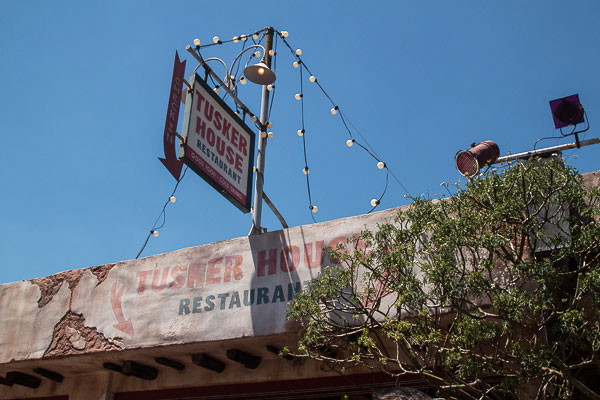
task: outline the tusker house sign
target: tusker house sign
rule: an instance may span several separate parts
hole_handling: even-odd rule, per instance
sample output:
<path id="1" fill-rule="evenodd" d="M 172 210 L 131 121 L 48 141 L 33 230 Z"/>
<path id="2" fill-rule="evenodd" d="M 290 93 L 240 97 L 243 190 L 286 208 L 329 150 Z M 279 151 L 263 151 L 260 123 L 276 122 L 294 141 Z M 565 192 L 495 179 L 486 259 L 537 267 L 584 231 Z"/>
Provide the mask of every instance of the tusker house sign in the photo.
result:
<path id="1" fill-rule="evenodd" d="M 254 151 L 255 134 L 223 101 L 198 75 L 194 74 L 190 78 L 191 90 L 187 92 L 183 126 L 183 134 L 185 138 L 185 146 L 180 151 L 180 155 L 185 163 L 238 208 L 245 213 L 250 212 L 252 183 L 252 166 Z"/>
<path id="2" fill-rule="evenodd" d="M 397 211 L 393 209 L 360 216 L 233 239 L 134 260 L 64 272 L 43 278 L 0 285 L 0 364 L 12 361 L 102 351 L 131 349 L 279 334 L 294 331 L 298 325 L 286 319 L 287 304 L 331 263 L 323 251 L 326 246 L 336 248 L 338 244 L 347 244 L 347 251 L 364 249 L 365 244 L 351 238 L 366 228 L 375 229 L 380 224 L 393 221 Z"/>

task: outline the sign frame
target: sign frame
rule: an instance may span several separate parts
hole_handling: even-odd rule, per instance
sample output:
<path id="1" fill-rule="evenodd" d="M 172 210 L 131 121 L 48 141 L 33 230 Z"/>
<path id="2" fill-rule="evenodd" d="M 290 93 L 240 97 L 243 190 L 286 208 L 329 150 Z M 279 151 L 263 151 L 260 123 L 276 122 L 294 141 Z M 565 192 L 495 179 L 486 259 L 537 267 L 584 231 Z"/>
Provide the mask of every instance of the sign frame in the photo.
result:
<path id="1" fill-rule="evenodd" d="M 185 99 L 185 105 L 182 129 L 182 134 L 185 140 L 179 151 L 179 157 L 184 163 L 241 211 L 246 214 L 251 211 L 252 201 L 254 152 L 256 139 L 256 134 L 213 90 L 196 72 L 190 75 L 190 89 L 186 90 Z M 249 136 L 247 170 L 247 184 L 245 190 L 246 202 L 242 203 L 237 198 L 218 182 L 190 157 L 190 151 L 197 152 L 191 149 L 188 143 L 189 131 L 192 125 L 192 120 L 195 91 L 199 85 L 203 90 L 202 95 L 210 97 L 223 110 L 218 110 L 225 113 Z"/>

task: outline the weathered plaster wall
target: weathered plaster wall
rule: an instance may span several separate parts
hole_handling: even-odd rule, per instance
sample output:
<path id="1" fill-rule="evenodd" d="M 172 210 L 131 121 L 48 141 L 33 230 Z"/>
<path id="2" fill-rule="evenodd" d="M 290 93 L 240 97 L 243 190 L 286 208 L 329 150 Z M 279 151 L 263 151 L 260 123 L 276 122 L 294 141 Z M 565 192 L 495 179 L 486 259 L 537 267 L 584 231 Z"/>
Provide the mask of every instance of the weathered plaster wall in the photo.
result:
<path id="1" fill-rule="evenodd" d="M 393 220 L 397 209 L 371 214 L 348 218 L 250 237 L 244 237 L 135 260 L 58 273 L 48 277 L 0 285 L 0 377 L 13 370 L 30 373 L 34 367 L 43 367 L 63 373 L 65 381 L 58 383 L 43 379 L 39 389 L 0 386 L 0 398 L 7 399 L 69 394 L 71 399 L 111 400 L 113 393 L 142 390 L 308 378 L 331 374 L 313 361 L 300 365 L 283 360 L 265 350 L 266 343 L 281 347 L 295 343 L 294 327 L 286 323 L 284 313 L 291 289 L 315 276 L 327 260 L 320 261 L 320 247 L 333 246 L 366 228 L 376 229 L 376 224 Z M 227 348 L 238 348 L 264 357 L 259 369 L 252 371 L 230 361 L 222 375 L 191 364 L 191 354 L 206 352 L 224 361 Z M 107 371 L 101 367 L 107 361 L 119 363 L 131 359 L 159 368 L 158 379 L 147 381 Z M 157 356 L 171 357 L 187 365 L 183 372 L 157 365 L 153 359 Z M 600 186 L 600 171 L 583 176 L 586 186 Z M 255 297 L 252 306 L 244 306 L 243 291 L 253 291 Z M 263 301 L 259 305 L 258 298 L 261 287 Z"/>
<path id="2" fill-rule="evenodd" d="M 287 302 L 293 298 L 293 294 L 314 277 L 329 262 L 322 255 L 323 247 L 347 242 L 350 237 L 367 228 L 375 229 L 377 224 L 392 221 L 397 211 L 393 209 L 376 213 L 234 239 L 149 257 L 79 270 L 66 271 L 47 277 L 0 286 L 0 365 L 16 361 L 191 343 L 268 335 L 286 332 L 294 327 L 284 320 Z"/>

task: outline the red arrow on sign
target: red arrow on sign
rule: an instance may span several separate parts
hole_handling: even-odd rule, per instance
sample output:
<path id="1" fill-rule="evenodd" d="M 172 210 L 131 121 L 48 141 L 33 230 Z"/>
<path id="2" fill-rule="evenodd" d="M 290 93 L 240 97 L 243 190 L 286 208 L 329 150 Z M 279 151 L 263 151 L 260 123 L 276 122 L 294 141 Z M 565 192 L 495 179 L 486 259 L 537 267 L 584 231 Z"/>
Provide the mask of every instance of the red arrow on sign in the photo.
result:
<path id="1" fill-rule="evenodd" d="M 176 180 L 179 180 L 183 164 L 177 157 L 175 147 L 175 140 L 179 114 L 181 95 L 181 90 L 184 77 L 186 60 L 181 62 L 176 50 L 172 81 L 171 86 L 163 139 L 165 158 L 158 158 L 162 163 L 166 167 Z"/>
<path id="2" fill-rule="evenodd" d="M 133 337 L 134 333 L 133 325 L 131 319 L 126 319 L 123 312 L 122 307 L 121 299 L 126 286 L 123 286 L 117 293 L 117 282 L 115 282 L 112 287 L 110 297 L 111 304 L 116 320 L 117 318 L 118 323 L 113 325 L 113 327 L 120 331 L 129 335 Z"/>

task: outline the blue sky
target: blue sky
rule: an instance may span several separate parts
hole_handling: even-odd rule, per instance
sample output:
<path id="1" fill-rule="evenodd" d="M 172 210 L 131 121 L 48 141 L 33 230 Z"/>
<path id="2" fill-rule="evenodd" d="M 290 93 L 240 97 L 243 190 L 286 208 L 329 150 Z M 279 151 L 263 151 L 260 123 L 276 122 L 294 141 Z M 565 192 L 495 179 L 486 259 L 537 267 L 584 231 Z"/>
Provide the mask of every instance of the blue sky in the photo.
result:
<path id="1" fill-rule="evenodd" d="M 592 124 L 587 138 L 599 136 L 594 124 L 600 120 L 600 55 L 600 1 L 379 1 L 264 1 L 259 3 L 188 1 L 0 1 L 0 183 L 3 195 L 0 199 L 0 283 L 49 275 L 61 271 L 134 258 L 176 182 L 156 158 L 163 156 L 162 136 L 175 50 L 188 59 L 187 74 L 197 65 L 184 50 L 197 37 L 207 44 L 215 34 L 224 40 L 269 26 L 289 31 L 288 43 L 303 50 L 302 58 L 326 90 L 411 193 L 441 193 L 440 183 L 459 180 L 453 161 L 454 153 L 474 142 L 491 139 L 499 144 L 501 153 L 529 151 L 538 138 L 556 135 L 547 101 L 578 92 Z M 330 115 L 330 103 L 314 86 L 304 81 L 306 136 L 313 202 L 320 207 L 315 219 L 322 221 L 368 212 L 370 200 L 382 194 L 386 175 L 376 167 L 376 162 L 356 146 L 350 149 L 344 144 L 348 137 L 339 119 Z M 291 226 L 311 223 L 304 177 L 302 143 L 296 132 L 300 126 L 300 107 L 293 95 L 299 91 L 298 70 L 292 67 L 293 58 L 279 42 L 276 91 L 271 120 L 275 137 L 268 142 L 264 189 Z M 144 256 L 246 235 L 251 227 L 250 215 L 244 215 L 189 170 L 177 191 L 177 202 L 167 207 L 166 223 L 158 238 L 150 238 Z M 564 154 L 583 172 L 599 170 L 598 147 L 593 146 Z M 391 179 L 380 209 L 407 204 L 402 187 Z M 242 47 L 232 44 L 204 50 L 204 57 L 218 55 L 230 63 Z M 261 88 L 249 84 L 240 89 L 240 96 L 257 114 Z M 263 225 L 274 231 L 281 226 L 267 208 L 263 209 Z M 543 146 L 566 142 L 548 139 Z"/>

